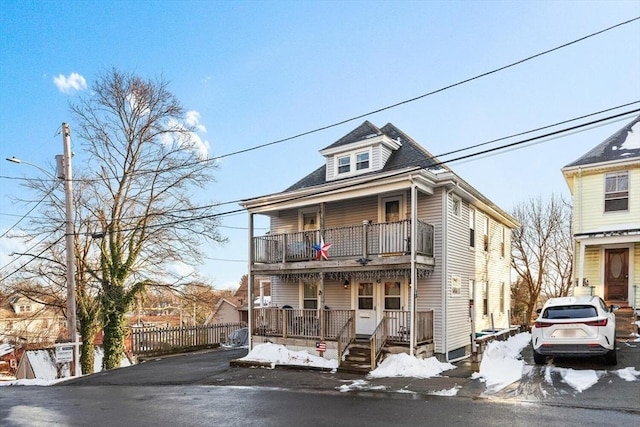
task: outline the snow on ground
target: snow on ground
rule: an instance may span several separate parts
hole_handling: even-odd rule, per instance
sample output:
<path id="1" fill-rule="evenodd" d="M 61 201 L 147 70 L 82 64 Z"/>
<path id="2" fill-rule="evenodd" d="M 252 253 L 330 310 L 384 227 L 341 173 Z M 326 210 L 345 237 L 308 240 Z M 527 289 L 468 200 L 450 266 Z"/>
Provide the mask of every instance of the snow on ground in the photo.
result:
<path id="1" fill-rule="evenodd" d="M 284 346 L 270 343 L 256 345 L 245 357 L 238 359 L 245 361 L 266 362 L 270 362 L 273 369 L 276 365 L 291 365 L 317 367 L 335 369 L 338 367 L 338 361 L 335 359 L 328 360 L 321 357 L 312 355 L 305 351 L 291 351 Z"/>
<path id="2" fill-rule="evenodd" d="M 4 380 L 0 379 L 0 386 L 48 386 L 71 379 L 69 375 L 68 365 L 64 366 L 62 372 L 63 378 L 57 378 L 57 368 L 51 351 L 45 350 L 31 350 L 26 353 L 32 368 L 37 378 L 33 379 L 24 379 L 14 380 L 16 379 Z M 94 372 L 99 372 L 102 370 L 103 348 L 96 347 L 94 358 Z M 130 362 L 126 357 L 122 359 L 121 367 L 131 366 Z"/>
<path id="3" fill-rule="evenodd" d="M 438 361 L 434 356 L 426 359 L 419 359 L 404 353 L 388 355 L 377 368 L 369 373 L 369 378 L 398 377 L 427 378 L 438 376 L 442 372 L 447 370 L 456 369 L 455 365 Z"/>
<path id="4" fill-rule="evenodd" d="M 456 386 L 450 389 L 444 389 L 439 391 L 435 391 L 430 393 L 431 395 L 444 396 L 456 396 L 461 387 L 460 386 Z"/>
<path id="5" fill-rule="evenodd" d="M 626 381 L 639 381 L 640 379 L 640 371 L 639 371 L 632 367 L 626 367 L 628 368 L 621 369 L 614 371 L 618 376 Z"/>
<path id="6" fill-rule="evenodd" d="M 525 363 L 521 356 L 521 351 L 530 344 L 531 334 L 524 332 L 511 337 L 505 341 L 493 341 L 488 344 L 482 356 L 479 372 L 473 374 L 471 378 L 486 382 L 487 391 L 491 393 L 496 392 L 516 381 L 520 380 L 524 372 Z"/>

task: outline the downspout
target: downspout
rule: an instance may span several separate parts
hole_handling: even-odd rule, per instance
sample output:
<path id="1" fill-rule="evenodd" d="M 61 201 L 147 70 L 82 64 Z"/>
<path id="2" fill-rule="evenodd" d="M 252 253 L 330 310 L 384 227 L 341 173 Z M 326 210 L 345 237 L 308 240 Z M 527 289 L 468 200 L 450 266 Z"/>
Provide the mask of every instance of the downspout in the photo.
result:
<path id="1" fill-rule="evenodd" d="M 583 202 L 582 187 L 583 189 L 582 180 L 582 168 L 578 168 L 577 181 L 578 186 L 577 193 L 578 199 L 577 203 L 579 207 L 579 214 L 577 220 L 577 230 L 574 231 L 574 235 L 577 234 L 582 233 L 583 221 Z M 579 244 L 579 251 L 577 267 L 578 269 L 578 280 L 575 287 L 583 286 L 584 278 L 584 266 L 585 248 L 584 241 L 573 239 L 574 242 Z M 574 249 L 574 256 L 575 254 L 575 247 Z M 575 288 L 574 289 L 574 296 L 575 294 Z"/>
<path id="2" fill-rule="evenodd" d="M 248 287 L 248 348 L 250 352 L 253 347 L 252 337 L 253 333 L 253 309 L 254 305 L 253 302 L 254 298 L 253 296 L 254 292 L 252 268 L 254 258 L 253 243 L 253 217 L 254 213 L 249 213 L 249 219 L 248 224 L 249 236 L 248 249 L 249 247 L 248 260 L 248 275 L 247 273 Z"/>
<path id="3" fill-rule="evenodd" d="M 410 356 L 414 357 L 414 349 L 416 344 L 415 340 L 416 310 L 417 286 L 416 254 L 417 230 L 417 187 L 411 174 L 409 178 L 411 185 L 411 260 L 410 261 L 411 265 L 410 269 L 411 273 L 410 284 L 410 319 L 411 323 L 410 328 Z"/>

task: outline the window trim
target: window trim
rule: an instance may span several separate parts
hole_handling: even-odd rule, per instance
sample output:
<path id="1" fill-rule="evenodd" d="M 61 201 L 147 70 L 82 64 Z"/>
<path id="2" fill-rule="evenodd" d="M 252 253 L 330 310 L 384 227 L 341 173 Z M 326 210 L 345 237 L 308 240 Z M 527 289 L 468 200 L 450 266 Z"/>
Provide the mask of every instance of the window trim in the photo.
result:
<path id="1" fill-rule="evenodd" d="M 373 151 L 371 147 L 367 147 L 339 154 L 336 154 L 334 158 L 335 166 L 335 176 L 337 177 L 354 176 L 371 171 L 373 167 Z M 359 168 L 359 165 L 363 163 L 358 161 L 358 156 L 362 155 L 366 154 L 367 158 L 366 163 L 366 167 Z M 348 164 L 341 164 L 340 161 L 348 159 Z M 340 167 L 349 169 L 341 172 Z"/>
<path id="2" fill-rule="evenodd" d="M 470 207 L 469 212 L 469 247 L 475 249 L 476 245 L 475 233 L 476 231 L 476 210 Z"/>
<path id="3" fill-rule="evenodd" d="M 455 217 L 460 218 L 461 218 L 462 214 L 462 199 L 456 195 L 452 195 L 452 212 Z"/>
<path id="4" fill-rule="evenodd" d="M 483 248 L 485 252 L 489 252 L 489 237 L 490 227 L 489 218 L 490 217 L 486 216 L 483 219 Z"/>
<path id="5" fill-rule="evenodd" d="M 616 212 L 629 212 L 629 199 L 630 193 L 629 188 L 630 184 L 628 169 L 623 171 L 609 172 L 604 174 L 604 204 L 603 208 L 605 213 Z M 623 200 L 626 201 L 624 209 L 619 209 L 607 208 L 608 202 L 618 202 Z M 616 188 L 612 191 L 607 191 L 607 181 L 612 178 L 615 178 Z M 620 179 L 622 177 L 626 178 L 626 189 L 622 191 L 619 187 Z"/>
<path id="6" fill-rule="evenodd" d="M 456 298 L 461 296 L 462 292 L 462 288 L 461 277 L 457 275 L 452 275 L 451 278 L 451 296 Z"/>

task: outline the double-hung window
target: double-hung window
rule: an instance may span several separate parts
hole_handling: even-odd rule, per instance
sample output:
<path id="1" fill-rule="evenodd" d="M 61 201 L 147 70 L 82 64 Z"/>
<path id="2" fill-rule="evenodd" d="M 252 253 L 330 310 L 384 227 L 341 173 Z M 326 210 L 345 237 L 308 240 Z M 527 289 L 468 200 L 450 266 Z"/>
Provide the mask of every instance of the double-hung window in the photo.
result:
<path id="1" fill-rule="evenodd" d="M 474 246 L 475 248 L 475 210 L 470 208 L 469 213 L 469 247 L 473 248 Z"/>
<path id="2" fill-rule="evenodd" d="M 628 210 L 629 198 L 628 185 L 629 187 L 629 175 L 628 171 L 620 171 L 622 172 L 607 173 L 605 179 L 605 192 L 604 196 L 605 202 L 605 212 L 620 211 L 624 211 Z"/>
<path id="3" fill-rule="evenodd" d="M 345 174 L 350 172 L 351 168 L 351 158 L 348 154 L 347 156 L 338 157 L 338 174 Z"/>
<path id="4" fill-rule="evenodd" d="M 369 152 L 367 151 L 367 152 L 356 153 L 356 170 L 358 171 L 366 169 L 369 169 Z"/>

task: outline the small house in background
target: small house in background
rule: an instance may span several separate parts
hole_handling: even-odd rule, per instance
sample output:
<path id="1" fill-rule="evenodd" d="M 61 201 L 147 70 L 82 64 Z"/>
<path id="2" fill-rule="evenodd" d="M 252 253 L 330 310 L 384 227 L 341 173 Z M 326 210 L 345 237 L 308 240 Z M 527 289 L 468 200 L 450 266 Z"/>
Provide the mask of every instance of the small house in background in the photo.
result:
<path id="1" fill-rule="evenodd" d="M 511 230 L 518 225 L 515 220 L 393 124 L 380 128 L 367 121 L 319 152 L 324 164 L 281 192 L 240 202 L 249 211 L 250 255 L 250 284 L 253 277 L 265 277 L 270 281 L 272 307 L 258 308 L 252 302 L 259 296 L 254 286 L 249 291 L 250 345 L 268 341 L 337 359 L 340 363 L 357 352 L 372 355 L 371 366 L 375 365 L 385 350 L 426 356 L 435 355 L 444 360 L 455 360 L 470 355 L 473 333 L 487 329 L 509 328 L 511 239 Z M 271 231 L 264 235 L 254 235 L 254 219 L 256 215 L 269 217 Z M 497 185 L 505 178 L 496 176 Z"/>
<path id="2" fill-rule="evenodd" d="M 227 298 L 220 298 L 214 307 L 212 311 L 205 321 L 205 325 L 228 323 L 234 323 L 242 320 L 240 314 L 238 305 Z"/>
<path id="3" fill-rule="evenodd" d="M 54 343 L 60 337 L 66 335 L 66 320 L 59 309 L 30 297 L 14 295 L 0 300 L 0 338 L 6 342 L 25 344 L 25 345 Z"/>
<path id="4" fill-rule="evenodd" d="M 605 301 L 625 307 L 640 307 L 640 115 L 625 126 L 575 161 L 565 166 L 562 171 L 572 196 L 572 230 L 575 243 L 574 266 L 575 294 L 593 294 L 602 297 Z"/>

